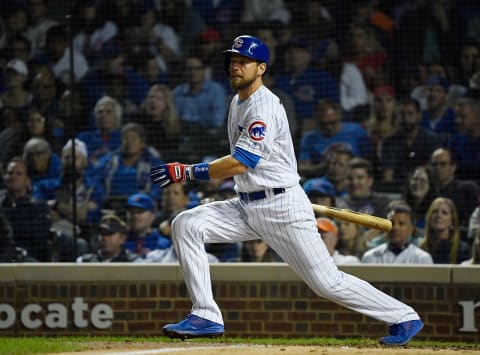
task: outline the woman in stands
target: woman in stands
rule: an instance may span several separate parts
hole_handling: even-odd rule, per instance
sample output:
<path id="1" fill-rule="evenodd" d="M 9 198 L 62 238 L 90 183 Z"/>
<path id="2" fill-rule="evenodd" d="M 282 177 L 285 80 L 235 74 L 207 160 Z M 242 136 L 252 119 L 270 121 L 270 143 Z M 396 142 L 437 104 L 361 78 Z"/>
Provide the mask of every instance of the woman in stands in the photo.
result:
<path id="1" fill-rule="evenodd" d="M 425 239 L 421 245 L 421 248 L 430 253 L 433 259 L 435 264 L 458 264 L 470 258 L 471 254 L 471 250 L 467 243 L 460 239 L 459 226 L 459 222 L 456 208 L 452 200 L 444 197 L 437 197 L 431 204 L 427 212 L 426 217 Z"/>

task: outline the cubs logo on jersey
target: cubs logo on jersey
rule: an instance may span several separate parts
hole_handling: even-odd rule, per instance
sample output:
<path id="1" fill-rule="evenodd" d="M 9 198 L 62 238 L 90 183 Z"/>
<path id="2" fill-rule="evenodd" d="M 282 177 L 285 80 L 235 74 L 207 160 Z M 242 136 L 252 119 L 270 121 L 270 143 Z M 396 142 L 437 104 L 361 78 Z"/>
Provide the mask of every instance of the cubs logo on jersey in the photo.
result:
<path id="1" fill-rule="evenodd" d="M 265 123 L 261 121 L 253 121 L 255 122 L 251 123 L 248 129 L 248 133 L 250 138 L 255 141 L 261 141 L 265 138 L 266 132 L 267 127 Z"/>

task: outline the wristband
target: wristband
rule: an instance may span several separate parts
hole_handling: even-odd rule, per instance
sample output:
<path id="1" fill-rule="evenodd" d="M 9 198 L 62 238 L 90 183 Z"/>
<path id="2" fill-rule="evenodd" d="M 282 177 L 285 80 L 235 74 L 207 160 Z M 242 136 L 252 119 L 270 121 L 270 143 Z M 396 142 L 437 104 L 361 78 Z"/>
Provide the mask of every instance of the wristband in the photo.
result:
<path id="1" fill-rule="evenodd" d="M 185 180 L 193 180 L 192 173 L 192 167 L 191 165 L 187 165 L 185 168 Z"/>
<path id="2" fill-rule="evenodd" d="M 198 163 L 200 164 L 196 164 L 192 165 L 192 170 L 191 172 L 195 180 L 208 180 L 210 179 L 209 174 L 209 164 L 207 163 Z"/>

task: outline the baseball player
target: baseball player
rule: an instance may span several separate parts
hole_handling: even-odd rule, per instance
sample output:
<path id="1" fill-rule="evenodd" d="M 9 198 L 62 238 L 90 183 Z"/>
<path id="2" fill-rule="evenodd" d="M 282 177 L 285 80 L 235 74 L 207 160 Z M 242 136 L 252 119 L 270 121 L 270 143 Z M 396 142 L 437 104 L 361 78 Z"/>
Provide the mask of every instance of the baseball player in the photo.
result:
<path id="1" fill-rule="evenodd" d="M 228 120 L 228 132 L 231 154 L 207 163 L 188 165 L 176 162 L 152 167 L 151 180 L 162 187 L 187 180 L 204 180 L 234 177 L 238 198 L 208 203 L 180 213 L 172 222 L 172 236 L 187 287 L 193 302 L 192 312 L 179 323 L 165 325 L 162 330 L 164 334 L 172 338 L 214 337 L 224 335 L 224 324 L 221 312 L 213 297 L 208 260 L 203 243 L 220 243 L 262 239 L 302 278 L 315 293 L 332 301 L 388 324 L 390 334 L 380 339 L 381 344 L 392 345 L 404 345 L 424 326 L 418 314 L 409 306 L 378 290 L 368 283 L 337 269 L 323 241 L 319 238 L 314 214 L 311 204 L 299 183 L 297 165 L 285 110 L 278 97 L 263 85 L 262 79 L 269 62 L 269 49 L 260 39 L 247 35 L 243 35 L 234 39 L 232 47 L 224 52 L 225 66 L 233 89 L 237 92 L 230 105 Z"/>

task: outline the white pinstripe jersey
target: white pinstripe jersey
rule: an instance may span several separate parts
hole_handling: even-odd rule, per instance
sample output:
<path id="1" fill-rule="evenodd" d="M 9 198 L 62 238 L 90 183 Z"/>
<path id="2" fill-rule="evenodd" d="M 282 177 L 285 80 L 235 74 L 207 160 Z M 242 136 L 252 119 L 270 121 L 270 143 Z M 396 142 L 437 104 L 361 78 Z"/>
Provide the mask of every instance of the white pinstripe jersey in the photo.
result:
<path id="1" fill-rule="evenodd" d="M 231 154 L 237 146 L 261 158 L 254 170 L 249 168 L 246 173 L 234 177 L 238 191 L 249 192 L 279 187 L 291 187 L 298 183 L 300 178 L 297 172 L 297 164 L 287 117 L 284 107 L 279 98 L 263 85 L 243 102 L 239 100 L 238 94 L 232 99 L 228 119 L 228 132 Z"/>

